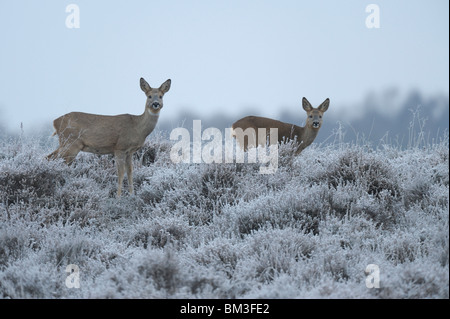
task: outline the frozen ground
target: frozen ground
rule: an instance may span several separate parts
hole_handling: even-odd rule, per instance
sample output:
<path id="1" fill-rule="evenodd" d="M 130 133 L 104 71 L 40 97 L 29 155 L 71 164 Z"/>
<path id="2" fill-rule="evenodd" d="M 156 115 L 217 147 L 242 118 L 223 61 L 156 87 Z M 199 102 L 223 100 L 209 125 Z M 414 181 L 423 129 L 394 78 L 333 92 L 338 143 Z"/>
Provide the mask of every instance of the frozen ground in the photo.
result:
<path id="1" fill-rule="evenodd" d="M 40 147 L 32 140 L 0 140 L 0 298 L 449 298 L 449 150 L 448 135 L 440 142 L 402 150 L 394 146 L 371 147 L 336 143 L 328 146 L 312 145 L 296 158 L 292 156 L 288 145 L 280 148 L 279 169 L 275 174 L 261 175 L 257 164 L 173 164 L 170 159 L 171 142 L 152 134 L 144 150 L 145 157 L 135 159 L 135 195 L 115 199 L 116 176 L 113 158 L 80 153 L 74 166 L 68 167 L 61 161 L 48 162 L 43 157 L 53 150 L 49 147 Z M 379 288 L 367 288 L 365 268 L 371 263 L 379 267 Z M 68 265 L 77 265 L 80 288 L 67 288 Z"/>

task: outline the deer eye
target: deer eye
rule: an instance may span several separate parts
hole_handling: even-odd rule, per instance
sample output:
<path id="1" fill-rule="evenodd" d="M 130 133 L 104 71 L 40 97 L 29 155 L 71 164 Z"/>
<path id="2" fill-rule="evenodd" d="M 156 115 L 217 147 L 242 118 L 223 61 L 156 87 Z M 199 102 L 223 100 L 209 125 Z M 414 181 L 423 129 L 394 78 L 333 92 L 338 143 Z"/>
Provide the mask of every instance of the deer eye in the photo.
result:
<path id="1" fill-rule="evenodd" d="M 153 97 L 150 95 L 147 97 L 150 99 Z"/>
<path id="2" fill-rule="evenodd" d="M 310 115 L 309 114 L 309 118 L 312 118 L 314 116 Z"/>
<path id="3" fill-rule="evenodd" d="M 162 95 L 161 96 L 160 94 L 159 99 L 162 99 Z"/>
<path id="4" fill-rule="evenodd" d="M 319 116 L 319 118 L 322 118 L 322 116 Z"/>

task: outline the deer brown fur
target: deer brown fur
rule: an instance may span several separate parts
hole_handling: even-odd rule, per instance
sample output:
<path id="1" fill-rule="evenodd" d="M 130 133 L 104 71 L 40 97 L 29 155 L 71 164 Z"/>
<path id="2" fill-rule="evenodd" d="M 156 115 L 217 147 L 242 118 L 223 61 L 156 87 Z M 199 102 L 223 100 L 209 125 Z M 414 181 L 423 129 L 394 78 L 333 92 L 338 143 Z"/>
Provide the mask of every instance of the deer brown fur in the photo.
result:
<path id="1" fill-rule="evenodd" d="M 140 87 L 147 97 L 144 113 L 141 115 L 136 115 L 124 114 L 113 116 L 98 115 L 79 112 L 72 112 L 64 115 L 54 120 L 53 125 L 55 129 L 55 133 L 59 138 L 59 147 L 52 153 L 47 156 L 48 159 L 54 159 L 60 157 L 64 159 L 66 163 L 70 165 L 80 151 L 88 152 L 98 154 L 113 154 L 115 157 L 118 175 L 118 186 L 117 195 L 121 196 L 123 178 L 126 170 L 128 181 L 129 191 L 133 194 L 132 161 L 132 154 L 144 145 L 146 137 L 154 130 L 159 117 L 159 113 L 163 106 L 163 96 L 170 89 L 171 81 L 170 79 L 166 81 L 158 88 L 151 88 L 149 84 L 142 78 L 140 80 Z"/>
<path id="2" fill-rule="evenodd" d="M 307 118 L 305 126 L 303 127 L 268 118 L 255 116 L 247 116 L 235 122 L 232 126 L 232 134 L 237 140 L 239 145 L 245 149 L 259 145 L 265 146 L 267 139 L 261 141 L 257 139 L 258 129 L 266 129 L 266 137 L 268 137 L 270 133 L 270 128 L 278 128 L 278 135 L 277 142 L 281 143 L 296 139 L 298 146 L 297 145 L 296 155 L 297 155 L 314 141 L 321 127 L 323 113 L 327 111 L 330 101 L 328 98 L 319 106 L 316 108 L 312 107 L 307 98 L 302 98 L 302 105 L 307 114 Z M 247 143 L 244 142 L 244 134 L 248 137 Z M 249 135 L 254 135 L 249 141 Z"/>

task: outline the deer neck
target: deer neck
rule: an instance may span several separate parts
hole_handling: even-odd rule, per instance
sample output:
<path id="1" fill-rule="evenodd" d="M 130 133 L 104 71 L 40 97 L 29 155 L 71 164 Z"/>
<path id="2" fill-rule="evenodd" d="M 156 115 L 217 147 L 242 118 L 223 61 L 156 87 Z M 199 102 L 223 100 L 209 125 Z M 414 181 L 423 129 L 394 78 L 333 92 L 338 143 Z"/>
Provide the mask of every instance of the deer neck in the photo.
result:
<path id="1" fill-rule="evenodd" d="M 304 126 L 306 127 L 300 127 L 299 129 L 298 140 L 304 142 L 302 143 L 306 146 L 305 147 L 309 145 L 314 141 L 318 134 L 319 130 L 320 129 L 316 129 L 309 125 Z"/>
<path id="2" fill-rule="evenodd" d="M 145 137 L 149 135 L 154 129 L 157 123 L 159 116 L 159 114 L 155 114 L 150 112 L 146 108 L 144 112 L 141 116 L 139 116 L 138 126 L 140 131 L 144 133 Z"/>

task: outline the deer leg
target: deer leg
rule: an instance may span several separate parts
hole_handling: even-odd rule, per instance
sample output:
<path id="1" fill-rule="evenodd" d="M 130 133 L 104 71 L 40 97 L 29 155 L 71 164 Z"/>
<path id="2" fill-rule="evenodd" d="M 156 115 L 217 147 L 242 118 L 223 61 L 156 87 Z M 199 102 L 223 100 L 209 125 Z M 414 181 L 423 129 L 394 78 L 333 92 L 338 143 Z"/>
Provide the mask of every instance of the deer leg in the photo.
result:
<path id="1" fill-rule="evenodd" d="M 69 165 L 71 165 L 74 160 L 83 147 L 83 144 L 79 141 L 73 141 L 75 142 L 60 144 L 60 146 L 58 149 L 58 156 L 63 158 L 65 162 Z"/>
<path id="2" fill-rule="evenodd" d="M 133 194 L 134 190 L 133 185 L 133 175 L 132 158 L 132 154 L 130 153 L 126 155 L 126 170 L 128 181 L 129 193 L 132 194 Z"/>
<path id="3" fill-rule="evenodd" d="M 304 143 L 300 143 L 297 148 L 295 152 L 295 155 L 299 155 L 305 148 L 303 144 Z"/>
<path id="4" fill-rule="evenodd" d="M 116 151 L 115 156 L 117 169 L 118 177 L 118 184 L 117 197 L 121 197 L 122 187 L 125 171 L 125 154 L 117 152 Z"/>
<path id="5" fill-rule="evenodd" d="M 47 160 L 53 160 L 57 158 L 58 156 L 59 148 L 50 154 L 46 156 Z"/>
<path id="6" fill-rule="evenodd" d="M 55 159 L 59 157 L 63 158 L 66 163 L 66 164 L 71 165 L 74 160 L 79 152 L 80 152 L 83 146 L 81 142 L 75 142 L 70 144 L 68 143 L 60 144 L 60 146 L 53 152 L 47 156 L 47 159 L 51 160 Z"/>

